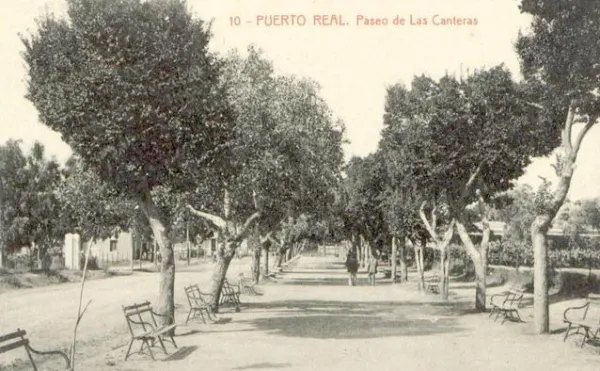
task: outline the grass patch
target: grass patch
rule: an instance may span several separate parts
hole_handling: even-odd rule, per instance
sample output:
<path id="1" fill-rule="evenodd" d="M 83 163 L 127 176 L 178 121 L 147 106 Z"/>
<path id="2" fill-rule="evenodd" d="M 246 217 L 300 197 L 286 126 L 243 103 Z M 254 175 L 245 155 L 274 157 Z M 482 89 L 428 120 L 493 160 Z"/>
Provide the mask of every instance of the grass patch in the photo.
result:
<path id="1" fill-rule="evenodd" d="M 79 282 L 81 279 L 82 272 L 77 270 L 53 270 L 45 272 L 40 271 L 26 272 L 21 272 L 2 269 L 0 272 L 0 293 L 14 290 L 41 287 L 72 282 Z M 86 275 L 86 279 L 97 279 L 123 275 L 122 273 L 108 270 L 100 270 L 96 271 L 88 271 Z"/>

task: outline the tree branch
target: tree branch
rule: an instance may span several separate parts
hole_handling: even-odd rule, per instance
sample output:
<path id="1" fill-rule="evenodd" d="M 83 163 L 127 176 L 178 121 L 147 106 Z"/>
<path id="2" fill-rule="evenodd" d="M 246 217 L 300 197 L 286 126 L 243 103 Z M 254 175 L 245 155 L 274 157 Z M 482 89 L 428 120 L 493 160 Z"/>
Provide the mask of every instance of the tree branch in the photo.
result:
<path id="1" fill-rule="evenodd" d="M 463 190 L 461 198 L 464 200 L 467 196 L 476 179 L 480 173 L 485 161 L 481 161 L 475 170 L 471 175 L 465 186 L 464 190 Z"/>
<path id="2" fill-rule="evenodd" d="M 239 241 L 243 239 L 247 233 L 249 228 L 253 221 L 254 221 L 261 216 L 261 212 L 256 212 L 250 216 L 246 221 L 239 232 L 232 238 L 232 240 L 237 241 Z"/>
<path id="3" fill-rule="evenodd" d="M 571 140 L 572 128 L 574 120 L 574 101 L 572 100 L 569 105 L 567 117 L 565 122 L 565 126 L 562 133 L 562 143 L 563 147 L 567 150 L 567 155 L 570 157 L 573 151 L 573 148 Z"/>
<path id="4" fill-rule="evenodd" d="M 421 205 L 419 210 L 419 214 L 422 221 L 425 226 L 426 230 L 430 233 L 431 237 L 437 242 L 438 238 L 437 234 L 427 219 L 424 209 L 425 205 L 426 205 L 426 201 L 424 201 Z"/>
<path id="5" fill-rule="evenodd" d="M 194 209 L 191 205 L 187 204 L 187 208 L 189 209 L 191 213 L 197 216 L 205 219 L 209 221 L 217 227 L 220 231 L 225 229 L 227 225 L 226 221 L 220 217 L 219 217 L 215 215 L 200 211 Z"/>
<path id="6" fill-rule="evenodd" d="M 583 139 L 587 133 L 595 123 L 597 121 L 598 117 L 599 116 L 591 116 L 586 123 L 584 127 L 579 133 L 576 138 L 575 142 L 572 148 L 573 154 L 572 152 L 573 160 L 574 161 L 575 161 Z"/>
<path id="7" fill-rule="evenodd" d="M 473 243 L 464 225 L 461 221 L 457 221 L 456 224 L 457 231 L 460 238 L 461 239 L 466 250 L 475 264 L 477 264 L 477 259 L 479 259 L 480 255 Z"/>
<path id="8" fill-rule="evenodd" d="M 433 206 L 431 213 L 431 221 L 432 219 L 431 226 L 432 230 L 434 230 L 434 232 L 437 228 L 437 204 L 434 203 Z"/>
<path id="9" fill-rule="evenodd" d="M 278 241 L 277 241 L 272 235 L 268 237 L 269 240 L 278 247 L 280 247 L 283 245 Z"/>
<path id="10" fill-rule="evenodd" d="M 252 191 L 253 203 L 255 210 L 259 210 L 259 207 L 257 199 L 257 194 L 255 190 Z"/>
<path id="11" fill-rule="evenodd" d="M 484 251 L 488 249 L 490 237 L 491 232 L 489 222 L 488 209 L 486 204 L 480 191 L 478 189 L 476 193 L 478 198 L 478 202 L 481 216 L 483 233 L 482 240 L 480 244 L 480 249 Z"/>
<path id="12" fill-rule="evenodd" d="M 273 232 L 271 231 L 269 231 L 265 236 L 261 236 L 260 239 L 260 241 L 261 245 L 265 243 L 270 239 Z"/>

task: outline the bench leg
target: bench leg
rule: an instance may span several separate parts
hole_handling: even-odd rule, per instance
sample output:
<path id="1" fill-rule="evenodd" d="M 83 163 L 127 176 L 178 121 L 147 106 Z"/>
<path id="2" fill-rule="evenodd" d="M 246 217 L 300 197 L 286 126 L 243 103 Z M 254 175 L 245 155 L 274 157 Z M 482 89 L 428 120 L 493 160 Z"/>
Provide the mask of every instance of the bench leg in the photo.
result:
<path id="1" fill-rule="evenodd" d="M 175 341 L 173 336 L 170 336 L 170 338 L 175 348 L 179 348 L 178 347 Z"/>
<path id="2" fill-rule="evenodd" d="M 501 324 L 505 324 L 504 323 L 508 318 L 510 315 L 510 311 L 503 311 L 504 317 L 503 315 L 503 319 L 501 323 Z"/>
<path id="3" fill-rule="evenodd" d="M 502 310 L 498 308 L 498 310 L 497 310 L 495 318 L 494 317 L 494 322 L 496 322 L 501 314 L 502 314 Z"/>
<path id="4" fill-rule="evenodd" d="M 585 344 L 587 340 L 590 340 L 594 338 L 594 337 L 592 334 L 591 329 L 587 327 L 583 327 L 584 330 L 583 337 L 580 347 L 582 348 Z M 581 325 L 580 327 L 582 327 Z"/>
<path id="5" fill-rule="evenodd" d="M 36 363 L 35 363 L 30 351 L 30 348 L 27 346 L 25 346 L 26 352 L 27 354 L 34 371 L 38 371 Z"/>
<path id="6" fill-rule="evenodd" d="M 194 312 L 196 311 L 192 308 L 190 308 L 190 310 L 188 314 L 185 322 L 186 324 L 188 323 L 193 312 Z"/>
<path id="7" fill-rule="evenodd" d="M 491 317 L 495 312 L 495 307 L 492 306 L 492 308 L 489 314 L 488 318 L 492 318 Z"/>
<path id="8" fill-rule="evenodd" d="M 565 333 L 565 335 L 563 339 L 563 342 L 566 341 L 567 338 L 569 334 L 569 332 L 571 328 L 571 324 L 569 322 L 567 329 Z"/>
<path id="9" fill-rule="evenodd" d="M 127 349 L 125 357 L 125 361 L 127 360 L 133 343 L 134 342 L 133 338 L 129 343 L 128 349 Z"/>
<path id="10" fill-rule="evenodd" d="M 149 351 L 151 357 L 154 362 L 155 360 L 155 358 L 150 345 L 148 342 L 148 340 L 144 340 L 144 343 L 142 345 L 142 349 L 143 349 L 144 344 L 148 346 L 147 347 Z"/>
<path id="11" fill-rule="evenodd" d="M 168 353 L 163 341 L 162 336 L 158 336 L 157 338 L 165 355 L 168 355 Z"/>

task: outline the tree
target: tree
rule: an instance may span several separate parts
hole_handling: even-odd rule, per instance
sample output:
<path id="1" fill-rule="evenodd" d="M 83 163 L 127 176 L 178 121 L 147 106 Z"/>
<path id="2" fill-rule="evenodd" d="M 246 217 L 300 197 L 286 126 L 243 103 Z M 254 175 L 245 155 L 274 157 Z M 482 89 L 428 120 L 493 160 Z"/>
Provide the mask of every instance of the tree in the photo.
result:
<path id="1" fill-rule="evenodd" d="M 44 146 L 36 141 L 27 156 L 22 152 L 19 141 L 9 140 L 4 146 L 0 146 L 0 211 L 1 224 L 4 228 L 0 232 L 2 243 L 0 250 L 12 251 L 23 246 L 28 246 L 31 252 L 37 251 L 38 260 L 44 257 L 49 248 L 53 247 L 63 241 L 64 234 L 61 223 L 59 202 L 55 190 L 61 182 L 61 174 L 58 162 L 54 159 L 46 159 Z M 43 268 L 49 268 L 47 264 Z"/>
<path id="2" fill-rule="evenodd" d="M 260 51 L 251 46 L 245 59 L 231 52 L 226 59 L 223 84 L 228 87 L 228 98 L 235 111 L 235 125 L 233 129 L 233 152 L 235 156 L 231 162 L 236 174 L 228 179 L 225 189 L 225 196 L 221 212 L 207 211 L 191 204 L 187 206 L 192 213 L 210 221 L 225 238 L 220 245 L 212 283 L 213 297 L 213 310 L 218 310 L 218 300 L 228 267 L 237 247 L 246 234 L 251 235 L 250 241 L 255 248 L 253 267 L 256 281 L 259 270 L 260 246 L 268 247 L 274 240 L 266 237 L 283 227 L 278 263 L 280 264 L 293 244 L 293 240 L 288 239 L 295 219 L 304 212 L 319 213 L 333 200 L 330 186 L 335 184 L 341 162 L 341 131 L 337 131 L 325 102 L 318 95 L 318 86 L 310 80 L 283 76 L 274 76 L 272 64 L 263 57 Z M 249 222 L 255 222 L 259 226 L 251 227 Z M 239 225 L 238 231 L 231 230 Z"/>
<path id="3" fill-rule="evenodd" d="M 582 1 L 522 0 L 520 5 L 521 11 L 533 17 L 530 33 L 520 35 L 516 47 L 521 63 L 521 70 L 530 89 L 533 103 L 540 108 L 540 114 L 547 123 L 540 134 L 541 141 L 547 143 L 548 152 L 557 147 L 557 160 L 556 169 L 558 181 L 551 200 L 548 205 L 537 213 L 531 229 L 534 252 L 534 318 L 536 333 L 549 333 L 549 314 L 547 269 L 548 253 L 547 233 L 553 220 L 566 199 L 570 186 L 578 153 L 583 139 L 597 120 L 600 113 L 600 98 L 597 94 L 600 48 L 595 41 L 600 37 L 600 5 Z M 575 125 L 582 127 L 577 134 L 573 133 Z"/>
<path id="4" fill-rule="evenodd" d="M 94 173 L 90 169 L 86 169 L 85 164 L 77 157 L 72 157 L 67 161 L 64 173 L 64 178 L 59 187 L 57 193 L 61 206 L 60 212 L 63 229 L 67 232 L 80 234 L 81 241 L 92 242 L 112 237 L 121 230 L 129 230 L 133 225 L 138 214 L 136 210 L 136 204 L 120 195 Z"/>
<path id="5" fill-rule="evenodd" d="M 48 15 L 40 19 L 37 32 L 22 38 L 25 47 L 24 58 L 29 70 L 27 98 L 34 103 L 42 123 L 58 132 L 85 164 L 113 189 L 136 203 L 147 218 L 162 253 L 158 307 L 165 315 L 165 323 L 174 323 L 174 288 L 175 268 L 172 242 L 169 234 L 172 224 L 153 200 L 153 190 L 161 186 L 174 193 L 193 191 L 204 178 L 225 176 L 231 130 L 233 119 L 220 80 L 220 63 L 207 49 L 210 36 L 202 21 L 193 18 L 183 1 L 167 1 L 108 0 L 100 2 L 89 0 L 68 0 L 68 21 Z"/>
<path id="6" fill-rule="evenodd" d="M 418 141 L 411 141 L 411 146 L 403 150 L 402 158 L 410 172 L 403 172 L 403 180 L 412 183 L 412 189 L 417 189 L 423 201 L 419 212 L 424 226 L 436 244 L 442 259 L 441 290 L 443 297 L 447 296 L 448 266 L 447 247 L 453 234 L 454 226 L 476 268 L 476 309 L 485 310 L 486 275 L 489 232 L 487 209 L 495 194 L 511 188 L 510 181 L 522 175 L 531 155 L 538 152 L 531 119 L 536 117 L 537 111 L 525 102 L 525 96 L 503 65 L 486 70 L 476 71 L 464 80 L 445 76 L 437 82 L 424 76 L 414 78 L 410 92 L 400 85 L 387 90 L 391 101 L 386 106 L 389 125 L 397 125 L 419 132 Z M 469 223 L 466 207 L 473 202 L 478 203 L 484 228 L 482 240 L 478 247 L 472 242 L 467 230 Z M 445 224 L 439 232 L 436 225 L 441 221 Z"/>
<path id="7" fill-rule="evenodd" d="M 380 151 L 362 158 L 356 157 L 351 158 L 346 168 L 346 181 L 347 203 L 345 213 L 346 227 L 351 235 L 354 235 L 355 248 L 359 248 L 359 260 L 363 266 L 367 257 L 373 254 L 375 250 L 380 249 L 389 234 L 385 220 L 386 215 L 382 203 L 384 199 L 386 176 Z"/>

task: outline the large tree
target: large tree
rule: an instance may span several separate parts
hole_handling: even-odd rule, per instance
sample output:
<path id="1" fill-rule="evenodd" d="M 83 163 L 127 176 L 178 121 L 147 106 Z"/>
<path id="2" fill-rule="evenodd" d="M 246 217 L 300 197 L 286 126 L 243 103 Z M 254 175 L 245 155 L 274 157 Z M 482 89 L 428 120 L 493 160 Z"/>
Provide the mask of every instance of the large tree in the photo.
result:
<path id="1" fill-rule="evenodd" d="M 235 170 L 234 175 L 228 179 L 223 194 L 223 201 L 218 209 L 202 208 L 192 202 L 187 206 L 192 213 L 209 221 L 222 236 L 212 281 L 213 309 L 217 310 L 221 289 L 229 264 L 242 240 L 249 236 L 254 249 L 254 279 L 258 279 L 261 248 L 269 246 L 275 232 L 282 232 L 278 240 L 279 265 L 293 245 L 292 231 L 296 218 L 307 211 L 313 214 L 322 213 L 333 200 L 331 189 L 337 180 L 341 158 L 341 130 L 335 126 L 328 108 L 318 93 L 318 87 L 312 80 L 283 76 L 275 76 L 271 62 L 266 59 L 259 50 L 251 46 L 245 58 L 234 52 L 226 56 L 223 80 L 228 92 L 227 97 L 235 111 L 232 152 L 235 156 L 230 163 Z"/>
<path id="2" fill-rule="evenodd" d="M 414 79 L 410 91 L 399 85 L 389 89 L 386 116 L 389 125 L 395 125 L 420 132 L 420 141 L 411 141 L 408 148 L 403 149 L 402 160 L 407 163 L 402 181 L 409 182 L 408 189 L 418 189 L 423 201 L 420 210 L 422 222 L 437 245 L 442 257 L 442 295 L 447 296 L 448 257 L 447 248 L 455 228 L 476 268 L 476 309 L 485 310 L 487 255 L 489 236 L 487 206 L 496 194 L 510 188 L 512 180 L 522 175 L 531 155 L 537 154 L 534 120 L 538 110 L 528 105 L 521 88 L 513 81 L 509 72 L 502 65 L 486 70 L 476 71 L 464 80 L 446 76 L 438 81 L 422 76 Z M 465 207 L 474 202 L 479 203 L 484 229 L 484 237 L 478 247 L 471 239 L 467 231 L 469 222 Z M 445 219 L 444 227 L 440 230 L 435 225 Z"/>
<path id="3" fill-rule="evenodd" d="M 27 98 L 34 103 L 42 123 L 61 133 L 62 137 L 100 179 L 129 199 L 134 200 L 148 219 L 162 256 L 158 305 L 167 323 L 174 323 L 174 291 L 175 269 L 173 249 L 169 233 L 172 223 L 161 211 L 151 194 L 159 186 L 175 193 L 193 190 L 206 176 L 218 177 L 224 174 L 229 139 L 233 122 L 220 81 L 220 64 L 208 51 L 209 34 L 202 20 L 193 18 L 184 1 L 94 0 L 68 0 L 68 19 L 59 19 L 51 15 L 40 18 L 37 31 L 22 39 L 25 46 L 24 58 L 29 70 Z"/>
<path id="4" fill-rule="evenodd" d="M 557 170 L 558 181 L 551 200 L 546 207 L 539 211 L 531 227 L 531 233 L 534 250 L 534 316 L 535 328 L 538 333 L 549 333 L 549 315 L 547 267 L 548 255 L 547 233 L 556 215 L 567 197 L 575 167 L 576 160 L 584 138 L 596 122 L 600 113 L 600 96 L 598 95 L 600 66 L 597 62 L 600 58 L 600 46 L 596 43 L 600 36 L 600 4 L 581 0 L 521 0 L 521 11 L 533 17 L 530 32 L 520 35 L 516 48 L 521 61 L 521 69 L 537 105 L 548 122 L 539 138 L 548 145 L 549 149 L 557 148 Z"/>

